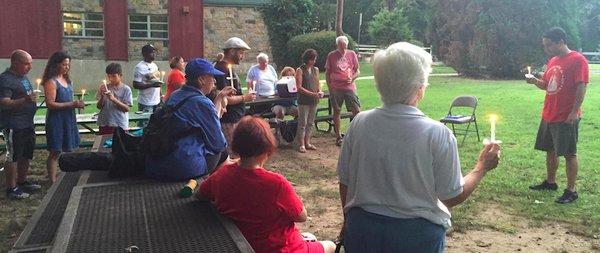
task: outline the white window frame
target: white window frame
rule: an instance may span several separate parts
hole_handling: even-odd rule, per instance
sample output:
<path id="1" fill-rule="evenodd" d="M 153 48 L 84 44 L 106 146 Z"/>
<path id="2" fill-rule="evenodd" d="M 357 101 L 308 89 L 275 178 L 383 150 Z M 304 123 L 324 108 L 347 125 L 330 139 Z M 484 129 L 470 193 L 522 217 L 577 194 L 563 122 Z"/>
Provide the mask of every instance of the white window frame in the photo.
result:
<path id="1" fill-rule="evenodd" d="M 63 12 L 63 33 L 63 37 L 70 38 L 104 38 L 105 33 L 104 28 L 104 17 L 103 13 L 87 12 L 89 13 L 83 12 L 73 12 L 65 11 L 67 12 Z M 81 22 L 82 26 L 82 35 L 69 35 L 65 34 L 65 24 L 64 24 L 67 20 L 66 21 L 64 18 L 64 14 L 68 13 L 72 14 L 81 14 L 82 18 L 79 20 L 68 20 L 68 21 L 73 21 Z M 89 22 L 96 23 L 102 23 L 102 28 L 86 28 L 86 24 Z M 102 20 L 88 20 L 87 17 L 88 14 L 100 15 L 101 19 Z M 87 31 L 102 31 L 102 36 L 97 36 L 87 35 Z"/>
<path id="2" fill-rule="evenodd" d="M 168 24 L 168 15 L 142 14 L 128 14 L 128 28 L 129 38 L 135 40 L 149 40 L 147 39 L 156 40 L 163 40 L 168 41 L 169 37 Z M 167 18 L 167 22 L 163 22 L 151 21 L 152 16 L 163 16 Z M 167 25 L 167 30 L 159 30 L 151 28 L 153 24 L 160 24 Z M 152 32 L 167 32 L 167 38 L 156 37 L 152 37 Z M 131 16 L 146 16 L 146 22 L 140 21 L 131 21 Z M 132 31 L 137 32 L 145 32 L 147 37 L 132 37 L 131 34 Z M 131 24 L 146 24 L 146 29 L 131 29 Z"/>

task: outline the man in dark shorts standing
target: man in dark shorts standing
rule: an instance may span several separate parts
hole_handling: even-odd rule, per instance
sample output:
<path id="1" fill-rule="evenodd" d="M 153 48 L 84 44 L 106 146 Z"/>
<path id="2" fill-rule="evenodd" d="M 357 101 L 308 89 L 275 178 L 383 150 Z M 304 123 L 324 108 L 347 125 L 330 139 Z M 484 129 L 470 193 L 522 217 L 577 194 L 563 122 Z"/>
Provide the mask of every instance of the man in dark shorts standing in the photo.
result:
<path id="1" fill-rule="evenodd" d="M 4 128 L 3 133 L 7 148 L 6 184 L 7 188 L 6 193 L 9 199 L 25 199 L 30 195 L 22 190 L 31 191 L 41 189 L 40 185 L 27 180 L 27 176 L 35 145 L 35 135 L 33 119 L 37 109 L 36 99 L 37 95 L 26 75 L 31 70 L 32 58 L 29 53 L 22 50 L 15 50 L 11 55 L 11 67 L 0 75 L 0 106 Z"/>
<path id="2" fill-rule="evenodd" d="M 560 156 L 564 156 L 566 161 L 567 186 L 562 196 L 555 200 L 559 203 L 564 204 L 574 202 L 579 197 L 574 188 L 578 169 L 577 148 L 579 122 L 581 117 L 581 112 L 580 108 L 584 99 L 587 84 L 589 80 L 589 69 L 587 61 L 583 55 L 578 52 L 570 50 L 566 43 L 566 33 L 562 28 L 554 27 L 544 33 L 542 40 L 545 52 L 552 57 L 548 62 L 546 71 L 541 80 L 530 75 L 526 75 L 528 83 L 534 84 L 539 88 L 546 91 L 541 123 L 539 128 L 535 145 L 535 149 L 547 152 L 546 160 L 547 172 L 547 179 L 540 184 L 529 186 L 533 190 L 557 190 L 556 177 Z"/>
<path id="3" fill-rule="evenodd" d="M 221 90 L 227 86 L 232 86 L 236 91 L 236 95 L 228 96 L 226 100 L 226 111 L 221 118 L 221 127 L 228 144 L 228 150 L 231 155 L 235 156 L 230 149 L 231 142 L 232 144 L 233 131 L 238 122 L 245 114 L 245 103 L 256 99 L 256 94 L 252 93 L 244 94 L 242 93 L 241 84 L 238 74 L 233 70 L 234 65 L 239 65 L 242 60 L 243 60 L 245 52 L 251 48 L 241 39 L 236 37 L 231 37 L 224 43 L 223 50 L 224 57 L 222 60 L 215 63 L 215 68 L 224 73 L 225 73 L 225 76 L 215 76 L 216 81 L 215 85 L 217 90 Z M 212 100 L 216 93 L 209 95 Z"/>
<path id="4" fill-rule="evenodd" d="M 337 49 L 328 54 L 325 66 L 326 70 L 326 81 L 329 88 L 330 98 L 332 102 L 334 130 L 337 136 L 336 141 L 336 145 L 341 146 L 342 140 L 342 136 L 340 131 L 341 107 L 345 102 L 346 109 L 351 112 L 355 117 L 360 111 L 360 104 L 359 99 L 356 93 L 356 85 L 354 81 L 358 78 L 360 72 L 359 67 L 358 58 L 355 52 L 347 49 L 349 41 L 346 36 L 340 36 L 336 38 L 336 45 Z"/>

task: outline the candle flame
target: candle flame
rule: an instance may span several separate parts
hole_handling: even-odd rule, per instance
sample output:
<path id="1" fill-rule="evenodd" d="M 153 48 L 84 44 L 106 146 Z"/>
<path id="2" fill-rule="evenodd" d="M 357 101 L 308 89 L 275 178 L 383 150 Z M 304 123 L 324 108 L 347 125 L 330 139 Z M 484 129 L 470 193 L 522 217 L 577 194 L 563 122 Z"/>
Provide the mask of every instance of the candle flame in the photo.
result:
<path id="1" fill-rule="evenodd" d="M 39 79 L 36 79 L 36 83 L 39 85 L 41 83 L 41 79 L 37 78 Z"/>
<path id="2" fill-rule="evenodd" d="M 105 86 L 107 82 L 106 80 L 102 80 L 102 82 Z"/>
<path id="3" fill-rule="evenodd" d="M 498 119 L 498 115 L 494 114 L 490 114 L 489 116 L 490 122 L 496 122 Z"/>

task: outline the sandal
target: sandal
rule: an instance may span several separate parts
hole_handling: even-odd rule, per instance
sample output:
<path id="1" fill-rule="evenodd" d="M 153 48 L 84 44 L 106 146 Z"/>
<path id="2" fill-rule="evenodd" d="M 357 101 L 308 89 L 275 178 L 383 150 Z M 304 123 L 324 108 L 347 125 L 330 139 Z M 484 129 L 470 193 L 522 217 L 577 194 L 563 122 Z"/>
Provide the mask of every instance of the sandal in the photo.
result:
<path id="1" fill-rule="evenodd" d="M 336 140 L 336 144 L 337 146 L 341 146 L 343 141 L 343 137 L 338 137 Z"/>
<path id="2" fill-rule="evenodd" d="M 299 146 L 298 151 L 298 152 L 302 153 L 306 153 L 307 151 L 305 147 L 306 146 Z"/>
<path id="3" fill-rule="evenodd" d="M 310 144 L 306 144 L 306 149 L 309 150 L 317 150 L 317 149 L 314 145 Z"/>

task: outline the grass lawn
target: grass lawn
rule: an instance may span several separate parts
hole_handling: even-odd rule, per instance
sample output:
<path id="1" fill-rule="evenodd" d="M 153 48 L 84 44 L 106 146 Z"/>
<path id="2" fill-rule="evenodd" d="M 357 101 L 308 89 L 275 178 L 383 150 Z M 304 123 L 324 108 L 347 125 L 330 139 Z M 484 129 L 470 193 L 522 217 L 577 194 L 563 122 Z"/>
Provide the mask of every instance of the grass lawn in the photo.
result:
<path id="1" fill-rule="evenodd" d="M 583 106 L 584 115 L 580 123 L 580 132 L 578 148 L 579 168 L 577 187 L 580 199 L 570 205 L 560 205 L 553 202 L 559 196 L 566 185 L 564 159 L 561 159 L 557 176 L 559 192 L 535 192 L 528 189 L 528 185 L 541 182 L 546 173 L 545 162 L 545 153 L 533 149 L 545 93 L 522 80 L 476 80 L 459 77 L 432 77 L 424 98 L 418 106 L 425 114 L 434 119 L 439 119 L 445 115 L 453 98 L 460 95 L 475 95 L 479 101 L 477 113 L 481 136 L 489 136 L 489 123 L 486 116 L 492 113 L 499 115 L 500 119 L 497 125 L 497 138 L 503 141 L 501 162 L 497 168 L 486 176 L 472 197 L 453 211 L 453 219 L 457 230 L 479 225 L 469 221 L 470 213 L 486 209 L 490 205 L 507 207 L 506 209 L 524 217 L 530 217 L 534 225 L 544 220 L 556 220 L 565 221 L 577 225 L 575 230 L 587 236 L 600 234 L 600 192 L 598 185 L 600 178 L 600 168 L 596 167 L 600 160 L 594 153 L 600 151 L 600 122 L 600 110 L 597 106 L 600 102 L 600 89 L 596 86 L 600 81 L 600 64 L 590 65 L 590 83 Z M 482 146 L 475 135 L 470 135 L 459 149 L 462 167 L 465 174 L 473 168 L 478 153 Z M 380 106 L 379 96 L 374 86 L 374 80 L 359 80 L 357 85 L 360 99 L 364 110 Z M 370 65 L 362 64 L 363 74 L 372 71 Z M 448 67 L 435 67 L 435 71 L 448 71 Z"/>

